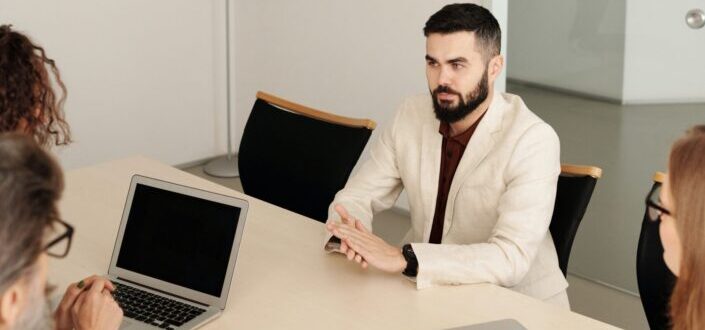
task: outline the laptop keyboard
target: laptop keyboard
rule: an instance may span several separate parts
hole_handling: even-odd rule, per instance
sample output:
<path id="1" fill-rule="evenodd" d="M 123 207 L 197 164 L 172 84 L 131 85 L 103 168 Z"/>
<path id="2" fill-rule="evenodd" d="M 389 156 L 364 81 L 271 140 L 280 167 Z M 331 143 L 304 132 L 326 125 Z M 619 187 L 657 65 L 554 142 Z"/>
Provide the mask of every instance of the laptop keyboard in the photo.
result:
<path id="1" fill-rule="evenodd" d="M 112 293 L 116 301 L 122 309 L 125 317 L 137 320 L 160 328 L 173 329 L 180 326 L 196 317 L 206 311 L 200 308 L 173 300 L 163 296 L 153 294 L 134 287 L 115 282 L 113 283 L 117 289 Z"/>

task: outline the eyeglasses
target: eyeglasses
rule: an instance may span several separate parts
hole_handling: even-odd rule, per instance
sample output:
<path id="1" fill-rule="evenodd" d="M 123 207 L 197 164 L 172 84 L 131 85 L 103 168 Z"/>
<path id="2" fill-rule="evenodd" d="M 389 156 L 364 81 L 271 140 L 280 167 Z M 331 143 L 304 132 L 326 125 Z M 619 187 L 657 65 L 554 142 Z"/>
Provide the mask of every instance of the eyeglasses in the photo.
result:
<path id="1" fill-rule="evenodd" d="M 48 255 L 58 258 L 64 258 L 68 253 L 70 249 L 74 232 L 74 228 L 63 220 L 57 219 L 56 222 L 60 224 L 64 229 L 61 234 L 50 240 L 48 244 L 44 248 Z"/>
<path id="2" fill-rule="evenodd" d="M 672 212 L 667 209 L 661 205 L 660 196 L 661 185 L 655 185 L 650 192 L 646 197 L 646 201 L 647 213 L 649 220 L 654 221 L 659 221 L 662 215 L 672 215 Z"/>

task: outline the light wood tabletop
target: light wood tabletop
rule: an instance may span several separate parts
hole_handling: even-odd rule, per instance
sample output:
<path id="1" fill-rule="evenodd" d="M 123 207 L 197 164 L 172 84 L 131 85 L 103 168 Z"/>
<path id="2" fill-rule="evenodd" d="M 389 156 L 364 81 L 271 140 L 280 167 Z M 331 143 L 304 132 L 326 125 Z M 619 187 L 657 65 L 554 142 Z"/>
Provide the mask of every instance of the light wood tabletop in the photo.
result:
<path id="1" fill-rule="evenodd" d="M 92 274 L 106 274 L 109 264 L 131 177 L 138 174 L 245 199 L 250 203 L 243 240 L 227 305 L 222 315 L 203 328 L 211 329 L 443 329 L 507 318 L 515 319 L 528 329 L 600 329 L 613 327 L 604 323 L 553 306 L 498 286 L 487 284 L 436 287 L 420 290 L 400 274 L 387 274 L 374 270 L 363 270 L 340 255 L 329 255 L 322 250 L 324 230 L 323 224 L 272 205 L 148 158 L 137 156 L 66 172 L 66 187 L 60 206 L 62 218 L 76 227 L 73 245 L 67 258 L 50 260 L 49 280 L 63 291 L 67 285 Z"/>

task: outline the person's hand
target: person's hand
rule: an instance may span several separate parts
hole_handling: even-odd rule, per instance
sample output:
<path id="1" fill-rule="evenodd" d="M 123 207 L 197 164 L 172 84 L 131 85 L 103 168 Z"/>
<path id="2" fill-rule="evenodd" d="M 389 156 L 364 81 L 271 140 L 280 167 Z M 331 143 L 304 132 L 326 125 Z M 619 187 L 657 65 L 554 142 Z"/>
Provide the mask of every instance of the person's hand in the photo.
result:
<path id="1" fill-rule="evenodd" d="M 79 296 L 87 288 L 95 286 L 101 288 L 101 290 L 107 290 L 110 292 L 114 291 L 114 285 L 108 280 L 103 277 L 94 275 L 82 280 L 77 283 L 73 283 L 68 286 L 64 295 L 54 314 L 55 326 L 56 330 L 70 330 L 74 328 L 74 324 L 71 310 Z"/>
<path id="2" fill-rule="evenodd" d="M 345 241 L 341 239 L 340 248 L 340 252 L 346 255 L 349 260 L 354 260 L 358 263 L 364 268 L 368 268 L 368 264 L 363 257 L 358 254 L 352 249 L 350 249 L 348 245 Z M 343 225 L 354 228 L 356 219 L 349 215 L 346 209 L 342 205 L 338 204 L 333 207 L 340 217 Z"/>
<path id="3" fill-rule="evenodd" d="M 109 329 L 118 329 L 122 322 L 123 314 L 122 310 L 112 296 L 111 291 L 104 286 L 105 282 L 94 281 L 91 286 L 80 294 L 71 308 L 71 315 L 74 327 L 78 330 Z"/>
<path id="4" fill-rule="evenodd" d="M 406 267 L 406 261 L 401 252 L 400 248 L 388 244 L 383 240 L 369 231 L 359 220 L 355 220 L 354 226 L 343 224 L 328 223 L 327 228 L 332 234 L 341 240 L 341 246 L 344 241 L 349 250 L 353 250 L 356 254 L 355 259 L 359 264 L 360 262 L 358 258 L 362 258 L 367 263 L 381 270 L 393 273 L 401 273 Z M 363 269 L 367 266 L 362 264 Z M 350 258 L 348 253 L 348 260 Z"/>

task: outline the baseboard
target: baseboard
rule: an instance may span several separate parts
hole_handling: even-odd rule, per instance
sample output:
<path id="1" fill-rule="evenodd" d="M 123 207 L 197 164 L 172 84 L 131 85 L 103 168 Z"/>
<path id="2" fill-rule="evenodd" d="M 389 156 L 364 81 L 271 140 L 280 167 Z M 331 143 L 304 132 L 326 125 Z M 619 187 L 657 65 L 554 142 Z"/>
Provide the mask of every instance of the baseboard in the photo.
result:
<path id="1" fill-rule="evenodd" d="M 574 96 L 586 99 L 606 102 L 619 105 L 623 105 L 623 101 L 621 99 L 599 95 L 567 89 L 539 83 L 513 78 L 507 78 L 507 84 L 516 84 L 516 85 L 532 87 L 555 92 L 568 95 Z"/>
<path id="2" fill-rule="evenodd" d="M 640 296 L 638 293 L 619 287 L 614 285 L 588 276 L 573 272 L 569 271 L 568 270 L 568 274 L 593 283 L 604 286 L 609 288 L 635 297 L 640 298 Z"/>

